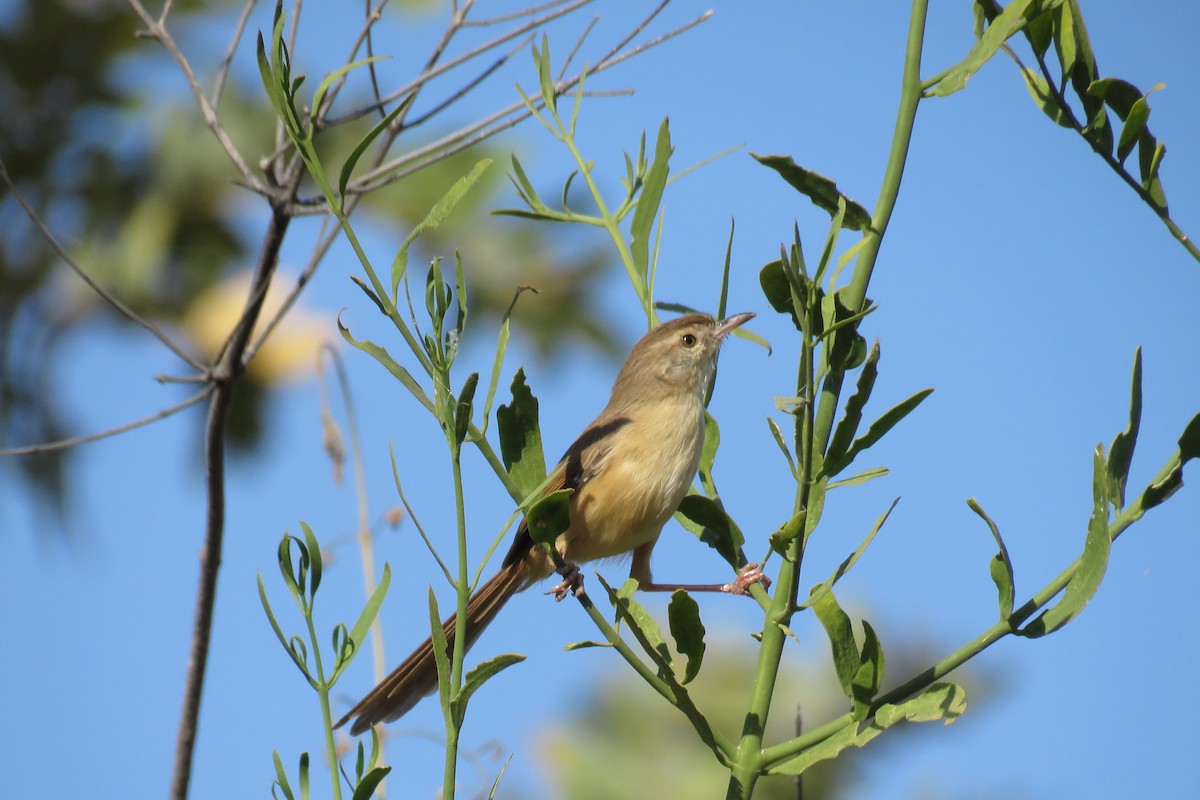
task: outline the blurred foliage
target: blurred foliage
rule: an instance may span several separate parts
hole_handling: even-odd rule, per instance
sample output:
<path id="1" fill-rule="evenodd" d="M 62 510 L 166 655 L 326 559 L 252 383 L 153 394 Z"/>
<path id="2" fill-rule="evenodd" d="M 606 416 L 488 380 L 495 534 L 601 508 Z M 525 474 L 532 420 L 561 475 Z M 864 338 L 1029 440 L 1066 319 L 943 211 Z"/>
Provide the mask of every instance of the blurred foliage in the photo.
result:
<path id="1" fill-rule="evenodd" d="M 628 796 L 628 787 L 637 785 L 640 797 L 711 797 L 712 787 L 727 781 L 728 770 L 717 763 L 707 749 L 696 741 L 691 725 L 669 705 L 650 695 L 636 674 L 613 669 L 613 676 L 596 685 L 583 702 L 573 703 L 563 723 L 546 729 L 538 745 L 539 761 L 548 784 L 576 800 L 611 800 Z M 796 778 L 789 776 L 762 777 L 756 786 L 755 797 L 770 800 L 832 800 L 860 795 L 867 764 L 878 764 L 880 753 L 902 747 L 913 737 L 949 735 L 942 727 L 902 723 L 893 735 L 882 737 L 865 748 L 844 750 L 836 759 L 818 763 L 803 774 L 803 795 L 798 794 Z M 796 662 L 784 664 L 766 739 L 775 742 L 796 735 L 798 716 L 804 730 L 812 729 L 848 710 L 829 663 Z M 690 685 L 692 696 L 714 725 L 727 731 L 738 731 L 743 720 L 757 651 L 749 641 L 742 652 L 730 648 L 737 635 L 712 635 L 701 675 Z M 931 643 L 911 645 L 899 641 L 888 649 L 888 668 L 897 678 L 915 673 L 936 658 L 940 649 Z M 974 705 L 988 701 L 1000 687 L 997 674 L 959 670 L 953 680 L 966 687 Z"/>
<path id="2" fill-rule="evenodd" d="M 259 242 L 256 207 L 265 225 L 266 206 L 233 182 L 235 173 L 183 87 L 177 67 L 153 41 L 138 38 L 136 18 L 124 3 L 17 0 L 0 26 L 0 151 L 14 182 L 65 248 L 96 280 L 135 311 L 187 336 L 185 346 L 208 359 L 225 334 L 211 320 L 199 325 L 198 304 L 210 302 L 224 279 L 251 268 Z M 70 357 L 62 346 L 69 333 L 97 329 L 119 318 L 64 266 L 12 198 L 0 196 L 0 448 L 48 442 L 91 431 L 73 430 L 53 381 L 54 368 Z M 486 212 L 508 188 L 501 169 L 492 169 L 485 191 L 471 194 L 470 205 L 423 243 L 426 256 L 461 251 L 470 266 L 477 333 L 506 309 L 518 284 L 532 285 L 541 292 L 518 305 L 515 316 L 542 356 L 551 359 L 581 341 L 615 355 L 614 339 L 588 299 L 609 261 L 599 246 L 580 249 L 553 242 L 546 230 L 490 218 Z M 362 206 L 376 232 L 399 239 L 449 184 L 483 154 L 476 149 L 436 163 L 367 197 Z M 223 124 L 250 164 L 272 149 L 273 116 L 264 96 L 248 95 L 231 74 L 219 110 Z M 234 451 L 252 452 L 269 417 L 262 412 L 279 371 L 252 368 L 235 401 L 228 438 Z M 61 516 L 68 499 L 65 478 L 70 449 L 3 460 L 24 479 L 43 510 Z M 176 31 L 222 23 L 241 3 L 175 2 L 171 26 Z M 373 120 L 367 119 L 323 133 L 321 147 L 335 156 L 350 147 Z M 224 46 L 224 34 L 189 39 L 188 55 L 196 65 L 216 63 Z M 401 46 L 376 34 L 377 54 Z M 406 4 L 414 13 L 428 13 L 429 2 Z M 349 90 L 339 104 L 351 109 L 356 101 Z M 207 88 L 213 77 L 201 70 L 197 77 Z M 227 298 L 238 309 L 243 300 Z"/>

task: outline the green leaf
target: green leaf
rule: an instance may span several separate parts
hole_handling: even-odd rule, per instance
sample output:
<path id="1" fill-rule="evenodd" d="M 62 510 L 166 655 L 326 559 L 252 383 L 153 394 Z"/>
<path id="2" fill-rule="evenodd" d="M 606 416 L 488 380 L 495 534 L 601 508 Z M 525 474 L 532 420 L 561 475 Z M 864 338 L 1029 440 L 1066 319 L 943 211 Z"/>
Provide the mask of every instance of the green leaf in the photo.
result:
<path id="1" fill-rule="evenodd" d="M 557 97 L 551 72 L 551 58 L 549 50 L 548 37 L 543 33 L 541 49 L 539 53 L 535 43 L 532 49 L 534 61 L 538 71 L 541 95 L 548 109 L 555 112 Z"/>
<path id="2" fill-rule="evenodd" d="M 502 460 L 511 477 L 523 496 L 528 495 L 544 482 L 547 475 L 538 418 L 538 401 L 526 384 L 523 368 L 517 371 L 511 385 L 512 402 L 508 405 L 501 405 L 497 408 L 496 417 Z"/>
<path id="3" fill-rule="evenodd" d="M 767 421 L 769 428 L 776 443 L 786 460 L 793 478 L 798 479 L 799 475 L 794 459 L 785 441 L 781 430 L 779 426 L 772 418 L 768 417 Z"/>
<path id="4" fill-rule="evenodd" d="M 1153 150 L 1155 146 L 1155 141 L 1146 128 L 1151 109 L 1148 104 L 1148 95 L 1164 86 L 1158 84 L 1134 101 L 1124 119 L 1124 124 L 1120 133 L 1117 145 L 1117 156 L 1119 161 L 1123 162 L 1139 142 L 1144 142 L 1147 147 L 1142 148 Z"/>
<path id="5" fill-rule="evenodd" d="M 276 783 L 284 794 L 288 800 L 294 800 L 295 796 L 291 788 L 280 756 L 277 750 L 273 750 L 273 760 L 276 776 Z"/>
<path id="6" fill-rule="evenodd" d="M 375 125 L 356 145 L 342 165 L 339 175 L 338 192 L 343 198 L 354 169 L 364 153 L 377 138 L 382 133 L 388 128 L 403 111 L 408 108 L 416 97 L 416 91 L 409 93 L 398 105 Z"/>
<path id="7" fill-rule="evenodd" d="M 531 286 L 523 285 L 517 287 L 512 300 L 503 315 L 497 339 L 497 346 L 483 411 L 481 415 L 481 433 L 486 434 L 487 428 L 505 354 L 510 337 L 510 322 L 512 313 L 519 298 L 525 291 L 531 291 L 536 294 L 538 290 Z"/>
<path id="8" fill-rule="evenodd" d="M 1027 13 L 1035 0 L 1012 0 L 998 16 L 994 17 L 963 60 L 948 71 L 941 80 L 930 90 L 930 94 L 936 96 L 948 96 L 964 88 L 971 77 L 994 56 L 1009 38 L 1025 26 Z"/>
<path id="9" fill-rule="evenodd" d="M 775 532 L 770 535 L 769 542 L 770 548 L 785 558 L 791 560 L 790 550 L 792 542 L 804 534 L 807 511 L 803 509 L 796 513 Z"/>
<path id="10" fill-rule="evenodd" d="M 529 532 L 534 541 L 552 547 L 560 534 L 566 531 L 570 524 L 569 502 L 570 496 L 574 493 L 574 489 L 560 489 L 546 495 L 531 506 L 526 515 L 526 520 Z"/>
<path id="11" fill-rule="evenodd" d="M 376 789 L 381 782 L 390 772 L 392 768 L 388 766 L 378 767 L 371 770 L 366 774 L 355 788 L 352 798 L 352 800 L 367 800 L 373 796 Z"/>
<path id="12" fill-rule="evenodd" d="M 459 396 L 455 412 L 455 442 L 459 447 L 463 442 L 471 423 L 474 396 L 477 387 L 479 376 L 477 372 L 472 372 L 468 377 Z"/>
<path id="13" fill-rule="evenodd" d="M 354 347 L 368 354 L 387 369 L 427 410 L 436 415 L 436 410 L 432 402 L 411 374 L 402 366 L 392 358 L 386 349 L 368 341 L 358 341 L 350 333 L 348 328 L 343 324 L 339 315 L 337 322 L 338 329 L 344 340 Z"/>
<path id="14" fill-rule="evenodd" d="M 878 693 L 884 674 L 884 653 L 880 642 L 872 627 L 867 621 L 863 619 L 864 641 L 861 653 L 861 663 L 853 678 L 851 689 L 853 717 L 860 720 L 865 719 L 869 714 L 871 702 Z"/>
<path id="15" fill-rule="evenodd" d="M 875 467 L 863 471 L 845 479 L 829 482 L 826 486 L 827 490 L 837 488 L 862 484 L 879 477 L 884 477 L 891 473 L 887 467 Z"/>
<path id="16" fill-rule="evenodd" d="M 329 682 L 333 683 L 341 672 L 348 666 L 361 649 L 366 639 L 367 632 L 376 617 L 390 585 L 390 566 L 385 562 L 379 581 L 349 633 L 349 639 L 352 644 L 352 649 L 348 658 L 339 662 Z"/>
<path id="17" fill-rule="evenodd" d="M 687 659 L 685 671 L 681 683 L 687 684 L 697 676 L 700 670 L 706 646 L 704 639 L 706 631 L 699 614 L 698 603 L 683 589 L 674 591 L 668 606 L 669 629 L 675 641 L 677 651 Z"/>
<path id="18" fill-rule="evenodd" d="M 879 341 L 876 339 L 869 351 L 857 380 L 855 392 L 846 401 L 844 414 L 835 428 L 825 452 L 825 469 L 830 474 L 834 474 L 849 463 L 842 464 L 848 453 L 862 420 L 862 413 L 869 399 L 878 376 L 878 364 L 881 354 Z"/>
<path id="19" fill-rule="evenodd" d="M 298 774 L 299 778 L 298 782 L 300 793 L 301 800 L 309 800 L 310 794 L 309 753 L 302 752 L 299 759 Z"/>
<path id="20" fill-rule="evenodd" d="M 1073 124 L 1071 116 L 1060 103 L 1057 95 L 1045 79 L 1041 75 L 1026 67 L 1021 67 L 1020 71 L 1030 95 L 1045 115 L 1058 125 L 1067 128 L 1072 128 Z"/>
<path id="21" fill-rule="evenodd" d="M 930 388 L 918 392 L 887 411 L 869 427 L 864 435 L 855 440 L 843 458 L 835 464 L 826 463 L 822 471 L 827 475 L 836 475 L 853 461 L 858 454 L 872 446 L 932 393 L 934 389 Z"/>
<path id="22" fill-rule="evenodd" d="M 448 716 L 450 708 L 450 693 L 454 687 L 450 687 L 451 673 L 450 656 L 448 650 L 448 643 L 441 619 L 436 596 L 430 585 L 428 592 L 429 621 L 431 632 L 431 639 L 438 680 L 438 690 L 440 705 L 444 716 Z"/>
<path id="23" fill-rule="evenodd" d="M 814 592 L 808 603 L 813 609 L 825 629 L 830 642 L 832 657 L 839 683 L 847 697 L 853 697 L 853 682 L 862 663 L 859 650 L 855 642 L 850 618 L 841 608 L 831 588 L 826 583 L 814 588 Z"/>
<path id="24" fill-rule="evenodd" d="M 1083 552 L 1078 567 L 1066 586 L 1058 603 L 1044 612 L 1017 633 L 1032 638 L 1037 638 L 1057 631 L 1079 614 L 1096 593 L 1106 571 L 1111 544 L 1108 515 L 1107 486 L 1107 473 L 1102 446 L 1097 446 L 1094 455 L 1093 493 L 1094 501 Z"/>
<path id="25" fill-rule="evenodd" d="M 476 163 L 468 174 L 458 179 L 441 199 L 433 206 L 424 219 L 413 228 L 402 243 L 393 262 L 391 278 L 391 286 L 392 300 L 394 304 L 400 282 L 407 268 L 408 250 L 419 234 L 426 230 L 438 228 L 450 215 L 458 204 L 486 170 L 493 162 L 489 159 L 482 159 Z"/>
<path id="26" fill-rule="evenodd" d="M 791 156 L 770 155 L 749 154 L 760 163 L 774 170 L 790 185 L 833 217 L 837 215 L 839 208 L 839 200 L 845 203 L 845 212 L 841 222 L 841 227 L 865 232 L 871 230 L 871 215 L 864 207 L 840 192 L 833 180 L 796 164 Z"/>
<path id="27" fill-rule="evenodd" d="M 564 651 L 571 651 L 595 647 L 613 647 L 612 643 L 604 641 L 585 640 L 569 644 L 564 647 Z"/>
<path id="28" fill-rule="evenodd" d="M 712 475 L 716 454 L 720 444 L 720 433 L 718 424 L 714 417 L 705 409 L 705 425 L 704 440 L 698 470 L 698 476 L 707 496 L 714 499 L 719 496 Z"/>
<path id="29" fill-rule="evenodd" d="M 1124 507 L 1127 481 L 1138 434 L 1142 409 L 1142 358 L 1140 346 L 1135 350 L 1128 425 L 1125 430 L 1117 434 L 1110 447 L 1107 462 L 1107 498 L 1119 510 Z"/>
<path id="30" fill-rule="evenodd" d="M 690 494 L 684 498 L 677 512 L 694 525 L 687 527 L 704 542 L 717 551 L 727 562 L 736 567 L 740 566 L 740 550 L 745 541 L 741 531 L 720 505 L 712 499 L 696 494 Z"/>
<path id="31" fill-rule="evenodd" d="M 1178 441 L 1179 449 L 1168 464 L 1142 493 L 1137 501 L 1142 513 L 1162 503 L 1182 486 L 1183 465 L 1192 458 L 1200 458 L 1200 414 L 1196 414 L 1190 421 Z"/>
<path id="32" fill-rule="evenodd" d="M 780 259 L 769 263 L 762 268 L 759 277 L 760 285 L 764 295 L 770 304 L 778 313 L 790 315 L 797 330 L 802 330 L 801 321 L 797 315 L 792 295 L 792 287 L 785 270 L 784 264 Z"/>
<path id="33" fill-rule="evenodd" d="M 809 600 L 799 606 L 801 609 L 812 606 L 827 592 L 831 592 L 833 587 L 856 563 L 864 553 L 899 502 L 898 496 L 885 512 L 879 516 L 866 536 L 855 551 L 846 558 L 826 581 L 813 587 L 811 591 Z"/>
<path id="34" fill-rule="evenodd" d="M 987 514 L 975 498 L 968 498 L 967 506 L 986 523 L 993 536 L 999 550 L 991 560 L 989 566 L 990 574 L 997 588 L 1000 619 L 1008 619 L 1012 615 L 1014 606 L 1015 582 L 1013 567 L 1007 549 L 996 524 Z"/>
<path id="35" fill-rule="evenodd" d="M 308 524 L 301 520 L 300 525 L 304 536 L 306 547 L 305 547 L 311 575 L 308 592 L 310 598 L 314 597 L 320 584 L 322 576 L 322 559 L 320 545 Z"/>
<path id="36" fill-rule="evenodd" d="M 653 159 L 646 173 L 630 226 L 631 238 L 630 253 L 638 273 L 644 276 L 648 274 L 649 262 L 649 240 L 654 221 L 658 213 L 669 170 L 669 159 L 673 151 L 671 144 L 668 118 L 664 119 L 658 132 Z"/>
<path id="37" fill-rule="evenodd" d="M 623 620 L 643 649 L 657 665 L 663 674 L 670 674 L 672 660 L 670 651 L 656 622 L 643 606 L 631 597 L 625 596 L 614 590 L 598 573 L 597 578 L 605 589 L 615 609 L 619 619 Z"/>
<path id="38" fill-rule="evenodd" d="M 777 775 L 799 775 L 816 763 L 833 758 L 849 747 L 861 747 L 868 743 L 888 728 L 902 721 L 919 722 L 941 720 L 949 725 L 966 710 L 965 693 L 958 685 L 939 683 L 929 687 L 919 695 L 899 705 L 886 704 L 879 709 L 870 723 L 860 730 L 859 723 L 850 723 L 825 740 L 803 751 L 798 755 L 769 769 L 768 774 Z"/>
<path id="39" fill-rule="evenodd" d="M 488 680 L 511 665 L 524 661 L 526 656 L 518 654 L 502 654 L 481 663 L 466 673 L 463 685 L 457 692 L 451 702 L 451 708 L 452 718 L 457 726 L 461 726 L 465 715 L 467 704 L 471 696 Z"/>
<path id="40" fill-rule="evenodd" d="M 316 683 L 310 674 L 304 660 L 299 657 L 289 645 L 287 638 L 279 625 L 267 598 L 261 573 L 257 578 L 260 601 L 270 624 L 281 645 L 310 684 L 316 689 Z"/>

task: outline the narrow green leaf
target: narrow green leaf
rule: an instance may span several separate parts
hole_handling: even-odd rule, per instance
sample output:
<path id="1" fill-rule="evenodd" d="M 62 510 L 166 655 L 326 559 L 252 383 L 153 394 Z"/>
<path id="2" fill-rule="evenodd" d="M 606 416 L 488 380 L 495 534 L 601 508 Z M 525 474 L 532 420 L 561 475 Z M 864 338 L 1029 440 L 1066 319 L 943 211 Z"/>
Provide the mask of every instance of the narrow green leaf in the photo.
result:
<path id="1" fill-rule="evenodd" d="M 306 665 L 289 646 L 287 638 L 279 625 L 267 598 L 261 574 L 257 577 L 260 601 L 270 624 L 282 647 L 288 654 L 309 683 L 315 687 L 315 683 L 310 675 Z"/>
<path id="2" fill-rule="evenodd" d="M 1107 499 L 1119 510 L 1124 507 L 1127 481 L 1138 434 L 1142 409 L 1142 358 L 1140 346 L 1135 351 L 1130 401 L 1129 420 L 1126 429 L 1116 435 L 1110 447 L 1107 463 Z"/>
<path id="3" fill-rule="evenodd" d="M 808 602 L 824 627 L 830 642 L 832 657 L 836 673 L 843 692 L 849 697 L 853 697 L 853 682 L 861 664 L 860 652 L 855 642 L 850 618 L 841 608 L 831 588 L 826 583 L 814 588 L 814 593 Z"/>
<path id="4" fill-rule="evenodd" d="M 656 140 L 654 157 L 644 177 L 640 196 L 637 201 L 630 227 L 631 238 L 630 253 L 638 273 L 644 276 L 648 275 L 649 267 L 649 242 L 654 221 L 658 214 L 659 208 L 669 172 L 669 160 L 673 150 L 671 143 L 668 119 L 664 119 L 660 126 Z"/>
<path id="5" fill-rule="evenodd" d="M 551 72 L 551 59 L 547 35 L 543 34 L 540 53 L 535 45 L 533 49 L 534 61 L 538 71 L 541 95 L 548 109 L 556 113 L 557 97 Z"/>
<path id="6" fill-rule="evenodd" d="M 1123 163 L 1138 142 L 1147 124 L 1150 113 L 1150 109 L 1145 97 L 1140 97 L 1132 106 L 1121 130 L 1117 145 L 1117 160 Z"/>
<path id="7" fill-rule="evenodd" d="M 433 404 L 410 373 L 393 359 L 386 349 L 368 341 L 358 341 L 350 333 L 348 328 L 343 324 L 339 315 L 337 322 L 339 331 L 344 339 L 353 346 L 371 356 L 382 365 L 431 413 L 437 414 Z"/>
<path id="8" fill-rule="evenodd" d="M 777 172 L 786 182 L 833 217 L 838 213 L 839 200 L 845 202 L 845 212 L 841 222 L 841 227 L 861 231 L 871 231 L 871 215 L 864 207 L 840 192 L 833 180 L 796 164 L 791 156 L 777 155 L 764 155 L 749 153 L 755 160 Z"/>
<path id="9" fill-rule="evenodd" d="M 325 96 L 334 82 L 350 72 L 362 66 L 390 58 L 389 56 L 373 56 L 348 63 L 326 75 L 316 89 L 311 106 L 310 114 L 312 123 L 316 121 L 321 111 Z"/>
<path id="10" fill-rule="evenodd" d="M 479 377 L 478 373 L 472 372 L 468 377 L 459 396 L 455 412 L 455 441 L 460 447 L 465 438 L 470 425 L 473 411 L 473 403 Z"/>
<path id="11" fill-rule="evenodd" d="M 775 532 L 769 538 L 769 545 L 773 551 L 790 560 L 792 557 L 790 551 L 792 542 L 804 534 L 807 511 L 802 509 L 797 512 Z"/>
<path id="12" fill-rule="evenodd" d="M 1093 509 L 1079 567 L 1068 583 L 1059 602 L 1042 613 L 1025 627 L 1017 632 L 1032 639 L 1055 632 L 1079 614 L 1096 593 L 1106 571 L 1111 543 L 1108 514 L 1107 488 L 1107 471 L 1102 447 L 1098 446 L 1094 454 Z"/>
<path id="13" fill-rule="evenodd" d="M 495 354 L 484 407 L 481 416 L 481 433 L 486 434 L 494 399 L 498 386 L 501 370 L 510 336 L 510 321 L 517 302 L 522 293 L 526 291 L 531 291 L 536 294 L 538 290 L 532 286 L 522 285 L 517 287 L 512 300 L 503 315 L 497 339 L 497 346 Z"/>
<path id="14" fill-rule="evenodd" d="M 311 575 L 309 582 L 309 598 L 314 597 L 321 581 L 323 565 L 320 546 L 308 523 L 301 521 L 300 526 L 304 536 L 308 561 Z"/>
<path id="15" fill-rule="evenodd" d="M 403 111 L 411 105 L 416 96 L 416 92 L 411 92 L 390 112 L 375 125 L 356 145 L 342 165 L 339 175 L 338 188 L 339 195 L 344 197 L 346 190 L 354 169 L 364 153 L 377 138 L 382 133 L 388 128 Z"/>
<path id="16" fill-rule="evenodd" d="M 788 463 L 790 471 L 794 478 L 798 478 L 799 473 L 792 455 L 785 441 L 781 430 L 779 426 L 772 418 L 768 417 L 767 422 L 776 443 Z"/>
<path id="17" fill-rule="evenodd" d="M 704 440 L 698 470 L 698 475 L 706 495 L 711 498 L 716 499 L 718 494 L 712 474 L 716 456 L 720 443 L 720 433 L 718 424 L 714 417 L 705 409 L 705 427 Z"/>
<path id="18" fill-rule="evenodd" d="M 388 766 L 377 767 L 369 771 L 362 779 L 355 788 L 352 798 L 352 800 L 369 800 L 374 794 L 377 787 L 390 772 L 392 768 Z"/>
<path id="19" fill-rule="evenodd" d="M 946 73 L 942 80 L 930 90 L 930 94 L 936 96 L 948 96 L 964 88 L 971 77 L 994 56 L 1009 38 L 1024 27 L 1026 23 L 1026 15 L 1035 0 L 1012 0 L 998 16 L 994 17 L 962 61 Z"/>
<path id="20" fill-rule="evenodd" d="M 552 547 L 560 534 L 566 531 L 570 524 L 569 499 L 574 489 L 560 489 L 546 495 L 531 506 L 526 515 L 526 520 L 529 532 L 534 541 Z"/>
<path id="21" fill-rule="evenodd" d="M 744 542 L 744 538 L 739 528 L 717 502 L 702 495 L 692 494 L 684 497 L 677 512 L 700 529 L 688 526 L 705 543 L 714 549 L 728 562 L 735 567 L 739 567 L 739 553 Z"/>
<path id="22" fill-rule="evenodd" d="M 852 705 L 852 715 L 859 720 L 865 719 L 869 714 L 871 702 L 878 693 L 884 674 L 885 661 L 882 646 L 872 627 L 867 621 L 863 619 L 864 642 L 861 652 L 861 663 L 854 676 L 851 687 Z"/>
<path id="23" fill-rule="evenodd" d="M 451 672 L 449 645 L 442 623 L 436 596 L 431 586 L 428 589 L 429 624 L 430 625 L 432 646 L 438 679 L 438 690 L 440 705 L 444 716 L 449 716 L 450 710 L 450 694 L 455 687 L 450 686 Z"/>
<path id="24" fill-rule="evenodd" d="M 997 588 L 1000 619 L 1008 619 L 1013 614 L 1015 590 L 1015 581 L 1013 567 L 1005 544 L 997 526 L 975 498 L 968 498 L 967 506 L 986 523 L 998 547 L 998 552 L 990 561 L 989 572 Z"/>
<path id="25" fill-rule="evenodd" d="M 685 590 L 676 590 L 672 595 L 668 608 L 669 627 L 678 652 L 687 659 L 685 671 L 681 683 L 686 685 L 697 676 L 701 667 L 706 647 L 704 639 L 706 631 L 699 614 L 698 603 Z"/>
<path id="26" fill-rule="evenodd" d="M 671 675 L 671 653 L 656 622 L 643 606 L 631 597 L 623 596 L 606 582 L 598 573 L 597 578 L 606 591 L 620 620 L 624 622 L 647 654 L 655 663 L 663 675 Z"/>
<path id="27" fill-rule="evenodd" d="M 863 484 L 873 479 L 886 476 L 891 473 L 887 467 L 877 467 L 875 468 L 867 469 L 848 478 L 836 481 L 829 482 L 826 486 L 826 490 L 843 487 Z"/>
<path id="28" fill-rule="evenodd" d="M 835 475 L 847 466 L 863 451 L 871 447 L 933 392 L 932 387 L 918 392 L 887 411 L 878 419 L 870 425 L 866 433 L 854 441 L 842 462 L 838 465 L 836 470 L 831 470 L 827 464 L 825 468 L 826 474 Z"/>
<path id="29" fill-rule="evenodd" d="M 768 263 L 761 269 L 759 277 L 760 285 L 764 295 L 770 304 L 778 313 L 790 315 L 797 330 L 802 330 L 801 322 L 794 305 L 791 285 L 782 259 Z"/>
<path id="30" fill-rule="evenodd" d="M 481 159 L 472 168 L 468 174 L 458 179 L 445 194 L 430 210 L 424 219 L 413 228 L 403 242 L 393 263 L 391 279 L 391 288 L 393 303 L 406 267 L 408 250 L 419 234 L 426 230 L 436 229 L 449 217 L 458 204 L 492 163 L 491 159 Z"/>
<path id="31" fill-rule="evenodd" d="M 451 702 L 452 717 L 457 725 L 461 727 L 469 699 L 485 682 L 503 670 L 512 665 L 524 661 L 526 656 L 518 654 L 502 654 L 481 663 L 466 673 L 463 685 L 457 692 Z"/>
<path id="32" fill-rule="evenodd" d="M 298 782 L 301 800 L 309 800 L 310 792 L 309 752 L 302 752 L 299 759 L 299 766 L 298 770 L 299 778 Z"/>
<path id="33" fill-rule="evenodd" d="M 801 609 L 812 606 L 819 600 L 824 593 L 831 592 L 834 585 L 854 566 L 864 553 L 897 505 L 900 498 L 896 497 L 892 502 L 888 509 L 879 516 L 866 536 L 855 551 L 845 558 L 827 581 L 812 587 L 809 600 L 799 606 Z"/>
<path id="34" fill-rule="evenodd" d="M 516 373 L 511 385 L 512 400 L 509 405 L 501 405 L 497 408 L 496 417 L 502 460 L 511 477 L 523 496 L 533 492 L 545 479 L 547 475 L 538 418 L 538 401 L 526 384 L 524 371 L 522 367 Z"/>
<path id="35" fill-rule="evenodd" d="M 564 651 L 571 651 L 595 647 L 610 647 L 614 646 L 610 642 L 602 641 L 585 640 L 569 644 L 564 647 Z"/>
<path id="36" fill-rule="evenodd" d="M 881 354 L 879 341 L 877 339 L 871 346 L 857 380 L 855 392 L 846 401 L 844 414 L 837 424 L 826 448 L 825 459 L 826 470 L 831 474 L 839 473 L 849 462 L 845 460 L 861 423 L 863 411 L 869 399 L 878 376 L 878 364 Z"/>
<path id="37" fill-rule="evenodd" d="M 291 788 L 280 756 L 277 750 L 273 750 L 273 760 L 276 776 L 276 783 L 284 794 L 288 800 L 295 800 L 295 796 Z"/>
<path id="38" fill-rule="evenodd" d="M 1196 414 L 1190 421 L 1178 441 L 1179 449 L 1153 482 L 1143 491 L 1138 500 L 1142 513 L 1162 503 L 1182 486 L 1183 465 L 1189 460 L 1200 457 L 1200 414 Z"/>
<path id="39" fill-rule="evenodd" d="M 367 632 L 376 617 L 390 585 L 390 566 L 385 562 L 379 581 L 349 633 L 349 639 L 352 649 L 350 656 L 338 664 L 329 682 L 332 684 L 338 676 L 361 650 L 366 640 Z"/>

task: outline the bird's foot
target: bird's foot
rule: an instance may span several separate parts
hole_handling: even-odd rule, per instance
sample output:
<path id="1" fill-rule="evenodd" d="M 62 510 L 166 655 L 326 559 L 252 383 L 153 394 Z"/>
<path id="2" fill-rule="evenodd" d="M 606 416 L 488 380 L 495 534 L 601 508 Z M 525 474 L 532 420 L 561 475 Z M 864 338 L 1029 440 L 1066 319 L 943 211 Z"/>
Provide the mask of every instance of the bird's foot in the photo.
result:
<path id="1" fill-rule="evenodd" d="M 572 562 L 565 562 L 561 569 L 555 570 L 565 579 L 544 594 L 555 596 L 555 601 L 563 601 L 569 594 L 579 597 L 584 596 L 584 577 L 578 565 Z"/>
<path id="2" fill-rule="evenodd" d="M 750 586 L 756 583 L 761 584 L 765 590 L 771 586 L 771 580 L 757 568 L 760 566 L 756 563 L 749 563 L 742 568 L 734 582 L 722 586 L 720 591 L 736 595 L 746 595 Z"/>

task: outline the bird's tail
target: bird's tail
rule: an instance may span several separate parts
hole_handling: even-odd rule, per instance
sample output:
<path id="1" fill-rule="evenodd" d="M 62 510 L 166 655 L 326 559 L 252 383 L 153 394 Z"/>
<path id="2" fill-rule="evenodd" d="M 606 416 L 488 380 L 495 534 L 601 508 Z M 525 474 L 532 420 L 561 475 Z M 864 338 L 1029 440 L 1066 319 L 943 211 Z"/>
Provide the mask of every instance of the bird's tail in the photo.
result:
<path id="1" fill-rule="evenodd" d="M 419 700 L 437 691 L 437 669 L 431 637 L 417 648 L 413 653 L 334 725 L 339 728 L 352 718 L 356 718 L 351 728 L 351 735 L 361 734 L 377 723 L 394 721 L 409 711 Z M 470 597 L 467 610 L 467 631 L 466 648 L 470 647 L 511 596 L 528 585 L 528 577 L 519 561 L 502 569 Z M 443 624 L 443 632 L 450 647 L 452 647 L 456 628 L 456 615 L 451 615 Z"/>

